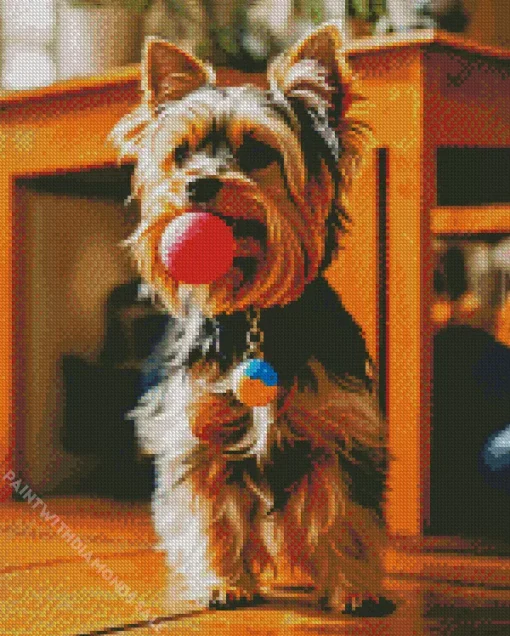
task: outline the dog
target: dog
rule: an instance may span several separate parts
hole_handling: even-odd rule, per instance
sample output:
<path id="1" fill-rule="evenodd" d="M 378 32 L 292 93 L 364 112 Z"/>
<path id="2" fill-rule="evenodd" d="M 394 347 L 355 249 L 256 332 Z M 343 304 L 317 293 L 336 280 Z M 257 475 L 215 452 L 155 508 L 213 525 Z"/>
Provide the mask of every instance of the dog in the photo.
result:
<path id="1" fill-rule="evenodd" d="M 126 242 L 155 301 L 169 316 L 168 327 L 155 355 L 155 381 L 129 416 L 135 421 L 142 448 L 155 456 L 157 482 L 153 500 L 154 521 L 173 579 L 167 602 L 173 607 L 232 607 L 263 601 L 262 574 L 284 562 L 311 578 L 320 607 L 359 616 L 386 615 L 396 607 L 383 593 L 382 552 L 387 541 L 382 516 L 387 459 L 384 425 L 377 406 L 373 366 L 360 329 L 323 276 L 340 246 L 340 236 L 349 224 L 344 199 L 365 138 L 364 127 L 346 114 L 357 98 L 352 91 L 352 74 L 342 55 L 340 34 L 335 26 L 327 23 L 271 63 L 268 73 L 269 91 L 252 86 L 218 88 L 212 67 L 167 42 L 152 38 L 147 41 L 142 64 L 143 101 L 117 124 L 111 137 L 122 155 L 136 158 L 132 195 L 141 201 L 141 222 Z M 211 283 L 197 284 L 173 279 L 160 248 L 167 227 L 192 209 L 218 217 L 232 230 L 235 250 L 230 268 Z M 269 367 L 271 400 L 266 404 L 251 404 L 239 398 L 239 369 L 253 361 Z"/>

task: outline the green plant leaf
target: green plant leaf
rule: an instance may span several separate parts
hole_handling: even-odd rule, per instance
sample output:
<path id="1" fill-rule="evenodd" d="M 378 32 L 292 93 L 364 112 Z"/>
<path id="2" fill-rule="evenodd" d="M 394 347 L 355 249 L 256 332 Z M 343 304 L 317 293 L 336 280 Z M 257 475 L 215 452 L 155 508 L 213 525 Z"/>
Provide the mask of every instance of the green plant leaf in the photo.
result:
<path id="1" fill-rule="evenodd" d="M 186 3 L 181 0 L 164 0 L 166 6 L 168 10 L 175 13 L 179 15 L 188 15 L 189 13 L 186 7 Z M 149 4 L 152 4 L 153 0 L 149 0 Z"/>
<path id="2" fill-rule="evenodd" d="M 239 52 L 239 48 L 236 34 L 231 27 L 224 27 L 217 30 L 216 33 L 216 38 L 219 45 L 225 52 L 231 55 L 235 55 Z"/>
<path id="3" fill-rule="evenodd" d="M 309 12 L 310 18 L 312 22 L 316 25 L 321 24 L 324 20 L 324 9 L 322 1 L 312 0 L 310 3 Z"/>
<path id="4" fill-rule="evenodd" d="M 371 0 L 371 4 L 370 11 L 372 20 L 377 20 L 386 13 L 386 0 Z"/>
<path id="5" fill-rule="evenodd" d="M 66 0 L 72 6 L 87 6 L 91 7 L 112 6 L 121 6 L 130 10 L 141 12 L 145 11 L 153 2 L 153 0 Z"/>
<path id="6" fill-rule="evenodd" d="M 149 8 L 152 3 L 152 0 L 124 0 L 125 6 L 131 10 L 141 13 L 145 11 Z"/>
<path id="7" fill-rule="evenodd" d="M 370 0 L 348 0 L 348 12 L 351 17 L 355 17 L 368 20 L 370 16 Z"/>

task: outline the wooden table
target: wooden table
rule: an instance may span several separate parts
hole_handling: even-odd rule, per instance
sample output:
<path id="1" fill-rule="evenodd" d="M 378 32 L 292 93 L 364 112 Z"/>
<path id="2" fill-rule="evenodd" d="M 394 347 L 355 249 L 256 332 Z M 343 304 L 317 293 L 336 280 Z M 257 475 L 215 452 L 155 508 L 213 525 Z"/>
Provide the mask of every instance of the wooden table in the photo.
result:
<path id="1" fill-rule="evenodd" d="M 348 53 L 357 78 L 357 91 L 366 97 L 362 115 L 374 131 L 376 142 L 355 182 L 349 205 L 354 225 L 343 252 L 328 272 L 329 280 L 342 295 L 348 308 L 364 327 L 370 349 L 379 360 L 382 388 L 387 414 L 392 462 L 386 513 L 390 529 L 396 535 L 421 536 L 427 522 L 431 360 L 431 327 L 429 317 L 432 291 L 431 240 L 434 232 L 448 233 L 484 228 L 510 232 L 510 200 L 495 207 L 438 208 L 436 194 L 436 150 L 439 146 L 508 147 L 510 143 L 510 51 L 487 49 L 442 33 L 426 31 L 411 35 L 357 40 Z M 114 123 L 139 101 L 139 70 L 136 65 L 117 70 L 106 77 L 79 79 L 32 91 L 1 94 L 0 98 L 0 214 L 3 231 L 0 237 L 0 435 L 4 472 L 15 465 L 15 430 L 19 422 L 22 403 L 18 382 L 23 374 L 23 312 L 13 292 L 22 283 L 24 271 L 17 259 L 22 253 L 18 228 L 24 212 L 17 196 L 19 178 L 115 166 L 115 151 L 105 140 Z M 263 82 L 264 78 L 219 70 L 219 83 Z M 10 488 L 3 489 L 5 499 L 10 496 Z"/>

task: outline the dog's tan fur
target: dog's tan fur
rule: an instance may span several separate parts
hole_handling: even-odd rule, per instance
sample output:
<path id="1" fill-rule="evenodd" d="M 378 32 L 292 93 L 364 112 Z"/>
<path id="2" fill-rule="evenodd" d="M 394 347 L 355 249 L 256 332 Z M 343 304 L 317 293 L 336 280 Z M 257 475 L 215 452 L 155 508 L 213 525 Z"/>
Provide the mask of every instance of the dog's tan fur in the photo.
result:
<path id="1" fill-rule="evenodd" d="M 239 87 L 218 93 L 207 87 L 215 80 L 212 70 L 197 59 L 162 41 L 149 41 L 143 60 L 144 102 L 118 124 L 112 136 L 123 152 L 137 158 L 134 190 L 141 202 L 141 224 L 129 240 L 143 277 L 153 287 L 169 313 L 188 321 L 180 351 L 190 350 L 200 331 L 200 316 L 228 315 L 252 307 L 262 309 L 286 305 L 300 298 L 306 286 L 318 276 L 325 254 L 326 226 L 332 203 L 342 203 L 360 144 L 359 124 L 345 115 L 353 101 L 350 71 L 340 52 L 340 36 L 335 28 L 327 25 L 271 65 L 269 81 L 275 102 L 282 101 L 286 117 L 265 105 L 266 95 L 253 87 Z M 155 502 L 155 524 L 167 551 L 169 564 L 178 577 L 170 596 L 201 604 L 233 594 L 250 597 L 259 592 L 259 574 L 284 556 L 314 579 L 318 595 L 335 608 L 342 608 L 352 596 L 360 600 L 381 594 L 382 578 L 381 553 L 385 540 L 384 527 L 375 511 L 351 500 L 347 477 L 338 458 L 356 462 L 352 449 L 362 445 L 376 465 L 384 465 L 385 444 L 383 427 L 374 396 L 360 380 L 334 377 L 319 360 L 309 359 L 306 368 L 315 389 L 302 388 L 297 380 L 280 387 L 269 429 L 270 447 L 285 448 L 306 440 L 313 456 L 312 471 L 296 480 L 283 510 L 272 511 L 271 485 L 263 470 L 271 457 L 258 457 L 256 474 L 245 471 L 242 478 L 233 478 L 239 462 L 228 451 L 251 432 L 251 409 L 238 402 L 229 385 L 229 375 L 215 362 L 203 358 L 187 368 L 185 357 L 168 346 L 173 358 L 167 379 L 150 391 L 134 413 L 142 443 L 157 456 L 159 476 Z M 260 221 L 267 230 L 267 241 L 238 241 L 237 250 L 256 259 L 257 267 L 253 280 L 246 281 L 236 267 L 209 286 L 189 289 L 170 278 L 157 247 L 168 222 L 187 210 L 186 188 L 196 177 L 213 175 L 223 184 L 213 206 L 225 216 Z M 337 167 L 342 185 L 340 191 L 324 159 L 314 175 L 307 171 L 299 120 L 289 103 L 324 114 L 328 128 L 340 139 L 341 151 Z M 281 152 L 284 175 L 276 164 L 244 174 L 230 157 L 207 156 L 200 146 L 213 119 L 222 129 L 234 156 L 247 134 Z M 185 142 L 190 154 L 184 163 L 177 162 L 173 151 Z M 191 315 L 188 303 L 200 313 Z"/>

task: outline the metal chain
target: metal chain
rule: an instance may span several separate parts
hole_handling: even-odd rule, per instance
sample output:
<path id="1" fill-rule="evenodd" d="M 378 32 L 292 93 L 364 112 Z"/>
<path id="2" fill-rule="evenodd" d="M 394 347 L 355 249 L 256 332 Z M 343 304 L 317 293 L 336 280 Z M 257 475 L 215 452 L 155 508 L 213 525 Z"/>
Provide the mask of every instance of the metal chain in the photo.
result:
<path id="1" fill-rule="evenodd" d="M 217 354 L 221 354 L 220 341 L 220 325 L 218 320 L 214 318 L 213 323 L 213 328 L 214 330 L 213 339 L 215 343 L 215 349 Z"/>
<path id="2" fill-rule="evenodd" d="M 260 316 L 260 309 L 256 308 L 251 308 L 247 310 L 247 319 L 249 324 L 249 328 L 246 335 L 246 341 L 248 348 L 244 355 L 244 359 L 257 358 L 263 358 L 262 347 L 264 340 L 264 335 L 259 326 Z"/>

